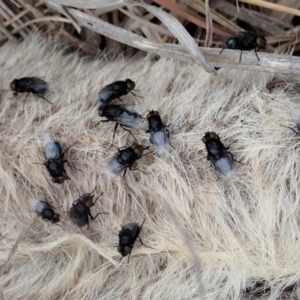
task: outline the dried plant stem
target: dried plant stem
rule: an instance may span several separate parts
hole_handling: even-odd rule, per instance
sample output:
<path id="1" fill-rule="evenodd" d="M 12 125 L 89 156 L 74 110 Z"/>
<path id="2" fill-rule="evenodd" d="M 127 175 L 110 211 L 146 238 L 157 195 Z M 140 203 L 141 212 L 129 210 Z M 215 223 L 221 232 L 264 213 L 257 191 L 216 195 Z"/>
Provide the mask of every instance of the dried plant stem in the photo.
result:
<path id="1" fill-rule="evenodd" d="M 297 9 L 295 9 L 281 5 L 275 4 L 270 2 L 259 0 L 239 0 L 239 2 L 249 3 L 250 4 L 259 6 L 271 9 L 277 11 L 283 12 L 291 14 L 298 16 L 300 16 L 300 11 Z"/>
<path id="2" fill-rule="evenodd" d="M 205 42 L 204 46 L 206 47 L 210 47 L 212 45 L 213 27 L 211 13 L 210 14 L 209 0 L 205 0 L 206 20 L 206 35 Z"/>
<path id="3" fill-rule="evenodd" d="M 245 51 L 243 53 L 241 63 L 238 63 L 239 59 L 240 51 L 230 50 L 226 50 L 220 55 L 220 49 L 206 48 L 201 48 L 201 50 L 208 61 L 216 67 L 234 68 L 248 70 L 252 70 L 264 72 L 279 72 L 283 74 L 300 74 L 300 58 L 291 56 L 262 53 L 259 53 L 260 61 L 259 63 L 254 53 Z M 177 59 L 183 61 L 193 62 L 195 61 L 187 51 L 179 45 L 154 43 L 131 32 L 122 29 L 96 18 L 94 18 L 75 9 L 69 9 L 69 11 L 78 22 L 82 26 L 89 28 L 103 35 L 144 51 L 171 58 Z"/>
<path id="4" fill-rule="evenodd" d="M 18 248 L 18 246 L 21 240 L 24 239 L 24 238 L 29 230 L 33 225 L 36 221 L 38 217 L 36 215 L 35 217 L 31 224 L 26 228 L 25 228 L 19 236 L 14 245 L 11 249 L 9 253 L 8 257 L 5 263 L 1 266 L 0 270 L 0 274 L 3 275 L 7 270 L 8 264 L 9 264 L 11 259 L 16 252 Z"/>

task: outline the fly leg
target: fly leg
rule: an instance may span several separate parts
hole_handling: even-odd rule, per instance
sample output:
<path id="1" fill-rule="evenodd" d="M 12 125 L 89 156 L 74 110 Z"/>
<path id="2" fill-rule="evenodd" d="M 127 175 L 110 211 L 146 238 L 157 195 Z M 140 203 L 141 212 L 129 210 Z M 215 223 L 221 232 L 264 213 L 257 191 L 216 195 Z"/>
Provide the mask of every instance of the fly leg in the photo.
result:
<path id="1" fill-rule="evenodd" d="M 139 235 L 138 237 L 142 245 L 149 248 L 153 249 L 153 248 L 144 244 L 141 239 Z M 140 229 L 139 234 L 141 230 L 145 221 L 145 217 L 140 227 Z"/>
<path id="2" fill-rule="evenodd" d="M 259 62 L 260 60 L 257 53 L 259 50 L 259 48 L 255 48 L 255 50 L 254 50 L 257 58 L 258 60 Z"/>
<path id="3" fill-rule="evenodd" d="M 25 98 L 24 104 L 23 107 L 24 109 L 25 105 L 25 104 L 30 93 L 31 92 L 28 92 Z"/>
<path id="4" fill-rule="evenodd" d="M 75 167 L 71 166 L 71 165 L 68 160 L 65 160 L 61 162 L 66 163 L 68 164 L 70 168 L 74 169 L 82 173 L 83 173 L 82 170 L 78 169 Z M 69 176 L 68 179 L 70 179 Z M 66 173 L 65 174 L 66 176 Z"/>
<path id="5" fill-rule="evenodd" d="M 120 126 L 123 130 L 124 130 L 128 132 L 132 135 L 135 140 L 137 139 L 135 137 L 130 130 L 125 128 L 121 123 Z M 117 124 L 118 124 L 118 123 L 117 122 Z"/>
<path id="6" fill-rule="evenodd" d="M 114 131 L 113 138 L 111 146 L 113 145 L 114 140 L 117 128 L 119 124 L 117 121 L 114 129 Z"/>
<path id="7" fill-rule="evenodd" d="M 51 102 L 47 99 L 41 95 L 40 94 L 36 94 L 37 96 L 43 99 L 52 105 L 54 103 Z"/>
<path id="8" fill-rule="evenodd" d="M 94 220 L 96 218 L 97 218 L 98 215 L 103 214 L 110 214 L 106 212 L 97 213 L 96 216 L 93 217 L 90 212 L 88 213 L 91 219 Z"/>

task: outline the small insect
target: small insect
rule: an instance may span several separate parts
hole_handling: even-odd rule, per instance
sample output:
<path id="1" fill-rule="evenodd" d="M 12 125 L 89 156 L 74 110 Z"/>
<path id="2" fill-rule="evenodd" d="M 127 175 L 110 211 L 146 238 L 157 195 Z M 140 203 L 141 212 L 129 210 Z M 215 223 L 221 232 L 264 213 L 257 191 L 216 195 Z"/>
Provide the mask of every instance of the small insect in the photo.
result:
<path id="1" fill-rule="evenodd" d="M 90 208 L 95 205 L 95 204 L 99 198 L 99 197 L 96 198 L 94 202 L 93 201 L 94 196 L 93 191 L 90 193 L 86 193 L 81 196 L 73 203 L 69 213 L 70 218 L 73 223 L 78 226 L 81 227 L 88 225 L 88 229 L 89 227 L 89 216 L 93 221 L 98 215 L 103 214 L 109 214 L 104 212 L 100 213 L 97 213 L 97 215 L 93 217 L 90 211 Z"/>
<path id="2" fill-rule="evenodd" d="M 98 95 L 98 99 L 101 103 L 105 105 L 110 103 L 112 100 L 117 99 L 123 102 L 120 98 L 122 96 L 126 95 L 130 92 L 134 95 L 135 95 L 132 91 L 135 87 L 135 81 L 134 83 L 131 79 L 127 79 L 124 81 L 116 81 L 103 87 L 100 91 Z"/>
<path id="3" fill-rule="evenodd" d="M 142 121 L 142 117 L 136 112 L 132 109 L 123 105 L 117 105 L 109 104 L 107 105 L 101 105 L 98 110 L 98 113 L 100 117 L 105 117 L 106 119 L 107 120 L 102 120 L 97 123 L 94 127 L 95 127 L 101 122 L 116 122 L 115 129 L 114 127 L 113 141 L 115 136 L 115 135 L 118 125 L 126 131 L 127 131 L 135 138 L 131 132 L 131 131 L 124 127 L 135 128 L 141 128 L 143 125 Z"/>
<path id="4" fill-rule="evenodd" d="M 226 175 L 227 174 L 234 169 L 234 162 L 233 155 L 228 151 L 229 147 L 225 147 L 223 143 L 220 140 L 219 136 L 214 132 L 206 132 L 202 140 L 205 144 L 208 155 L 207 154 L 207 159 L 210 160 L 214 168 L 222 174 Z"/>
<path id="5" fill-rule="evenodd" d="M 24 77 L 19 79 L 15 79 L 10 83 L 10 87 L 12 91 L 14 91 L 13 95 L 15 96 L 19 93 L 27 93 L 25 101 L 26 101 L 29 94 L 31 93 L 43 99 L 49 103 L 52 104 L 49 100 L 44 97 L 49 91 L 49 86 L 47 82 L 40 78 L 36 77 Z"/>
<path id="6" fill-rule="evenodd" d="M 227 40 L 223 48 L 220 52 L 220 54 L 222 53 L 224 49 L 236 49 L 241 51 L 240 53 L 240 57 L 239 62 L 241 62 L 242 52 L 244 50 L 249 50 L 247 51 L 254 49 L 258 61 L 260 61 L 258 56 L 257 53 L 260 49 L 265 49 L 266 47 L 267 42 L 266 38 L 261 35 L 258 35 L 254 33 L 250 32 L 241 32 L 239 36 L 237 37 L 232 37 L 228 39 Z"/>
<path id="7" fill-rule="evenodd" d="M 147 117 L 149 126 L 148 130 L 145 132 L 150 133 L 151 133 L 150 137 L 150 141 L 157 149 L 160 153 L 168 151 L 170 145 L 169 138 L 169 131 L 165 128 L 167 127 L 162 121 L 158 111 L 153 111 L 153 110 L 148 113 Z"/>
<path id="8" fill-rule="evenodd" d="M 136 240 L 138 238 L 143 246 L 150 248 L 152 248 L 144 244 L 139 236 L 143 225 L 145 221 L 145 218 L 140 226 L 138 223 L 131 222 L 133 223 L 128 223 L 121 228 L 123 229 L 120 230 L 118 235 L 119 239 L 118 251 L 122 256 L 120 262 L 125 256 L 129 255 L 128 260 L 128 264 L 129 262 L 130 256 Z"/>
<path id="9" fill-rule="evenodd" d="M 44 154 L 46 161 L 44 164 L 46 167 L 54 183 L 63 184 L 64 181 L 70 179 L 65 170 L 64 165 L 66 163 L 68 163 L 71 168 L 73 168 L 68 161 L 63 159 L 65 154 L 76 142 L 73 144 L 63 152 L 62 153 L 62 148 L 60 143 L 59 142 L 54 140 L 48 132 L 44 136 Z"/>
<path id="10" fill-rule="evenodd" d="M 110 170 L 113 174 L 117 175 L 124 171 L 123 177 L 125 175 L 128 167 L 131 170 L 139 170 L 136 168 L 134 168 L 137 160 L 146 155 L 150 153 L 143 154 L 143 151 L 149 148 L 150 147 L 144 147 L 135 142 L 129 147 L 118 148 L 118 153 L 114 156 L 108 161 L 108 166 Z"/>
<path id="11" fill-rule="evenodd" d="M 60 220 L 60 215 L 54 211 L 54 207 L 53 207 L 46 201 L 41 200 L 37 202 L 35 206 L 35 210 L 38 215 L 39 216 L 44 220 L 49 221 L 52 223 L 58 223 Z"/>

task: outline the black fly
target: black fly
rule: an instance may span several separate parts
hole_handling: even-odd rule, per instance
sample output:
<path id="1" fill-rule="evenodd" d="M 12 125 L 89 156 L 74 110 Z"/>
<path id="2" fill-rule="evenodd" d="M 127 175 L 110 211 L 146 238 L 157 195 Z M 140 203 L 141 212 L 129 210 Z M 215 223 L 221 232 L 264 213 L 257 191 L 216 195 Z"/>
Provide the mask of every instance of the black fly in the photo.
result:
<path id="1" fill-rule="evenodd" d="M 143 246 L 150 248 L 152 247 L 150 247 L 145 245 L 142 241 L 139 235 L 141 231 L 143 225 L 145 221 L 145 218 L 140 226 L 138 223 L 129 223 L 123 226 L 118 235 L 119 239 L 118 252 L 122 255 L 121 259 L 126 256 L 129 255 L 128 260 L 128 264 L 129 262 L 130 256 L 136 240 L 138 238 Z"/>
<path id="2" fill-rule="evenodd" d="M 76 225 L 80 227 L 86 226 L 87 224 L 89 229 L 89 216 L 92 220 L 95 219 L 98 215 L 103 214 L 109 214 L 107 213 L 97 213 L 97 215 L 93 217 L 90 211 L 90 208 L 95 205 L 99 197 L 96 198 L 94 202 L 93 201 L 94 195 L 91 194 L 95 191 L 90 193 L 86 193 L 79 197 L 72 205 L 72 207 L 69 212 L 70 217 L 72 222 Z"/>
<path id="3" fill-rule="evenodd" d="M 102 120 L 97 123 L 94 127 L 95 127 L 101 122 L 116 122 L 115 129 L 114 127 L 113 141 L 115 136 L 115 135 L 118 125 L 119 125 L 126 131 L 127 131 L 135 138 L 131 132 L 131 131 L 124 127 L 135 128 L 141 128 L 142 126 L 141 118 L 142 118 L 138 113 L 123 105 L 117 105 L 109 104 L 107 105 L 101 105 L 98 110 L 98 113 L 100 117 L 105 117 L 106 119 L 107 120 Z"/>
<path id="4" fill-rule="evenodd" d="M 101 103 L 105 105 L 110 103 L 112 100 L 117 99 L 121 101 L 120 97 L 126 95 L 130 92 L 134 95 L 135 94 L 131 91 L 135 88 L 135 81 L 134 83 L 131 79 L 127 79 L 124 81 L 116 81 L 103 87 L 100 91 L 98 95 L 98 99 Z"/>
<path id="5" fill-rule="evenodd" d="M 47 201 L 39 200 L 35 205 L 35 210 L 38 215 L 39 216 L 44 220 L 49 221 L 52 223 L 58 223 L 60 220 L 60 215 L 57 213 L 55 213 L 54 209 Z"/>
<path id="6" fill-rule="evenodd" d="M 71 167 L 68 161 L 63 159 L 65 154 L 76 142 L 73 144 L 63 152 L 62 153 L 62 148 L 59 142 L 54 140 L 48 132 L 44 136 L 44 154 L 46 161 L 44 164 L 46 167 L 54 183 L 63 184 L 64 181 L 70 179 L 66 172 L 64 167 L 64 163 L 68 163 L 70 167 Z"/>
<path id="7" fill-rule="evenodd" d="M 220 54 L 222 53 L 224 49 L 234 49 L 241 50 L 239 62 L 241 62 L 242 52 L 244 50 L 249 50 L 247 51 L 254 49 L 255 51 L 256 56 L 259 62 L 259 56 L 258 58 L 257 52 L 261 49 L 265 49 L 266 47 L 267 41 L 265 37 L 251 32 L 241 32 L 239 36 L 237 37 L 232 37 L 228 39 L 227 40 L 223 48 L 220 52 Z"/>
<path id="8" fill-rule="evenodd" d="M 15 96 L 19 93 L 27 93 L 25 101 L 30 93 L 34 94 L 43 99 L 49 103 L 52 104 L 51 102 L 44 97 L 49 91 L 49 86 L 47 82 L 40 78 L 36 77 L 24 77 L 19 79 L 15 79 L 10 83 L 10 87 L 12 91 L 14 91 L 13 95 Z"/>
<path id="9" fill-rule="evenodd" d="M 233 170 L 234 166 L 234 160 L 232 154 L 228 151 L 229 147 L 225 147 L 223 143 L 220 140 L 219 136 L 214 132 L 206 132 L 202 140 L 205 144 L 208 155 L 207 154 L 207 159 L 210 160 L 214 168 L 221 173 L 226 175 L 228 173 Z"/>
<path id="10" fill-rule="evenodd" d="M 124 171 L 123 177 L 125 175 L 128 167 L 131 170 L 137 170 L 137 168 L 133 168 L 136 163 L 136 160 L 140 159 L 143 156 L 148 154 L 150 153 L 143 154 L 143 151 L 149 148 L 150 147 L 144 147 L 134 142 L 130 147 L 126 147 L 120 148 L 118 149 L 118 153 L 114 156 L 108 161 L 108 166 L 110 170 L 113 174 L 117 175 Z"/>
<path id="11" fill-rule="evenodd" d="M 158 111 L 153 111 L 153 110 L 148 113 L 147 117 L 149 126 L 148 130 L 146 132 L 151 134 L 150 137 L 150 142 L 157 148 L 158 152 L 163 152 L 168 151 L 169 145 L 170 147 L 169 136 L 169 131 L 165 128 L 167 127 L 162 121 Z"/>

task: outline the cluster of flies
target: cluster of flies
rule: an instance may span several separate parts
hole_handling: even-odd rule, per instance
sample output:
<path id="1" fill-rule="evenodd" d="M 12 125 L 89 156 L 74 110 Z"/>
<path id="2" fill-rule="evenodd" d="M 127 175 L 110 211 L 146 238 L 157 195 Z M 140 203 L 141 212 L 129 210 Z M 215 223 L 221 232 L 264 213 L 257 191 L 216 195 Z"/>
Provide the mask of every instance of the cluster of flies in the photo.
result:
<path id="1" fill-rule="evenodd" d="M 81 196 L 73 203 L 71 208 L 68 213 L 72 222 L 81 228 L 87 224 L 89 228 L 89 216 L 92 220 L 101 214 L 108 214 L 106 213 L 98 213 L 93 217 L 90 211 L 90 207 L 94 206 L 99 197 L 98 197 L 93 201 L 94 196 L 92 191 L 91 193 L 86 193 Z M 118 252 L 122 255 L 120 259 L 128 255 L 128 262 L 133 248 L 136 240 L 138 237 L 141 243 L 146 247 L 151 248 L 143 243 L 140 237 L 140 233 L 145 220 L 145 218 L 141 225 L 135 222 L 130 222 L 124 225 L 119 232 L 118 237 L 119 237 Z M 44 220 L 56 224 L 60 221 L 61 216 L 53 210 L 57 209 L 48 203 L 49 201 L 41 200 L 35 204 L 35 209 L 38 215 Z"/>
<path id="2" fill-rule="evenodd" d="M 127 131 L 130 131 L 125 127 L 135 127 L 131 125 L 138 123 L 138 119 L 143 118 L 135 112 L 128 109 L 124 104 L 120 105 L 114 105 L 109 103 L 115 99 L 119 99 L 123 103 L 120 97 L 127 94 L 134 89 L 135 83 L 128 78 L 124 81 L 118 81 L 104 87 L 98 94 L 98 100 L 102 103 L 98 110 L 99 116 L 107 118 L 99 122 L 116 122 L 114 133 L 114 137 L 118 124 Z M 56 140 L 47 132 L 44 136 L 44 153 L 45 161 L 43 164 L 47 169 L 54 183 L 61 184 L 70 179 L 64 167 L 66 162 L 71 168 L 77 169 L 70 165 L 69 161 L 65 159 L 65 155 L 76 142 L 74 143 L 64 151 L 63 150 L 60 142 Z M 132 170 L 136 160 L 142 158 L 144 149 L 149 149 L 135 142 L 129 147 L 119 148 L 117 154 L 112 157 L 108 162 L 108 166 L 113 174 L 119 174 L 123 171 L 125 176 L 127 168 Z M 68 213 L 71 221 L 79 227 L 89 226 L 89 218 L 93 220 L 100 214 L 108 214 L 104 212 L 98 213 L 94 216 L 91 213 L 91 207 L 94 206 L 99 197 L 93 202 L 94 196 L 93 192 L 83 194 L 73 203 L 71 208 Z M 143 225 L 135 222 L 129 222 L 123 226 L 119 234 L 119 243 L 118 250 L 123 257 L 131 254 L 131 251 L 137 238 L 147 247 L 142 241 L 139 235 Z M 158 112 L 154 111 L 150 111 L 147 117 L 149 124 L 149 129 L 146 131 L 151 133 L 150 140 L 156 147 L 162 147 L 169 142 L 169 134 L 162 121 Z M 60 215 L 53 210 L 56 209 L 47 202 L 49 201 L 41 200 L 36 203 L 35 208 L 38 215 L 44 220 L 57 224 L 60 220 Z M 28 77 L 14 80 L 14 87 L 18 86 L 17 82 L 29 81 Z M 40 90 L 34 89 L 29 90 L 34 94 L 40 96 Z M 33 77 L 31 81 L 40 83 L 43 79 Z M 49 90 L 46 85 L 45 90 Z M 21 92 L 20 88 L 17 92 Z"/>
<path id="3" fill-rule="evenodd" d="M 62 184 L 66 180 L 70 179 L 66 172 L 64 165 L 66 163 L 70 163 L 64 157 L 65 153 L 75 144 L 67 148 L 63 153 L 61 145 L 58 141 L 53 139 L 51 135 L 47 133 L 44 137 L 44 150 L 45 162 L 43 163 L 46 167 L 54 183 Z M 91 213 L 91 209 L 96 203 L 99 197 L 94 200 L 93 190 L 92 192 L 81 195 L 77 200 L 73 202 L 72 206 L 68 212 L 71 221 L 79 227 L 89 226 L 89 218 L 93 220 L 101 214 L 109 214 L 105 212 L 99 212 L 94 217 Z M 131 253 L 131 251 L 137 238 L 139 238 L 142 244 L 147 247 L 142 241 L 139 235 L 144 222 L 140 225 L 135 222 L 129 222 L 123 226 L 119 234 L 119 241 L 118 250 L 122 255 L 121 259 L 129 254 L 128 261 Z M 35 203 L 35 209 L 38 215 L 44 220 L 56 224 L 60 221 L 61 215 L 55 212 L 56 208 L 49 204 L 48 200 L 41 200 Z"/>
<path id="4" fill-rule="evenodd" d="M 124 104 L 120 97 L 127 95 L 130 91 L 134 96 L 135 83 L 130 78 L 123 81 L 116 81 L 103 87 L 97 95 L 97 99 L 101 104 L 98 110 L 98 115 L 105 119 L 99 121 L 94 127 L 98 126 L 102 122 L 115 122 L 113 137 L 114 141 L 116 131 L 119 126 L 130 133 L 135 138 L 129 128 L 142 128 L 142 122 L 144 118 L 136 112 L 134 108 Z M 65 154 L 76 142 L 63 151 L 60 142 L 54 139 L 48 132 L 44 137 L 44 147 L 45 165 L 54 183 L 61 184 L 70 179 L 63 164 L 67 163 L 72 168 L 68 160 L 64 158 Z M 211 163 L 215 170 L 225 175 L 231 172 L 234 168 L 234 160 L 232 155 L 220 140 L 219 136 L 214 132 L 206 132 L 202 140 L 205 145 L 207 152 L 207 158 Z M 126 146 L 118 149 L 118 151 L 113 157 L 109 159 L 107 164 L 112 174 L 117 175 L 123 172 L 123 176 L 125 176 L 127 169 L 136 170 L 136 161 L 143 156 L 149 154 L 143 154 L 145 150 L 149 148 L 139 144 L 135 140 L 130 147 Z M 97 213 L 94 217 L 91 213 L 91 207 L 93 207 L 99 198 L 94 199 L 93 192 L 84 194 L 74 201 L 68 213 L 71 220 L 77 226 L 82 227 L 86 225 L 89 227 L 89 218 L 93 220 L 100 214 L 108 214 L 104 212 Z M 148 126 L 147 133 L 150 133 L 150 141 L 156 148 L 158 152 L 167 151 L 170 147 L 169 133 L 165 125 L 162 120 L 158 111 L 151 110 L 147 115 Z M 52 104 L 45 96 L 50 90 L 49 85 L 46 80 L 38 77 L 24 77 L 19 79 L 15 79 L 11 82 L 10 87 L 15 96 L 19 93 L 27 93 L 26 98 L 31 93 L 39 97 Z M 257 57 L 259 59 L 256 52 L 260 49 L 264 49 L 266 45 L 266 39 L 253 33 L 247 32 L 242 32 L 239 37 L 229 38 L 221 52 L 226 48 L 231 49 L 237 49 L 241 50 L 240 61 L 241 59 L 242 51 L 254 49 Z M 143 245 L 147 247 L 142 241 L 139 236 L 145 219 L 140 226 L 137 222 L 129 222 L 122 227 L 118 235 L 119 239 L 118 251 L 123 257 L 129 255 L 128 260 L 137 237 Z M 57 224 L 60 220 L 60 215 L 56 213 L 53 206 L 49 204 L 47 200 L 41 200 L 36 203 L 35 208 L 38 215 L 44 220 Z M 111 104 L 112 100 L 120 100 L 121 104 Z"/>

